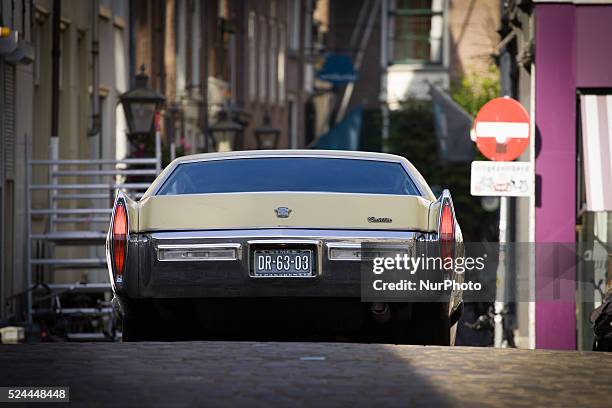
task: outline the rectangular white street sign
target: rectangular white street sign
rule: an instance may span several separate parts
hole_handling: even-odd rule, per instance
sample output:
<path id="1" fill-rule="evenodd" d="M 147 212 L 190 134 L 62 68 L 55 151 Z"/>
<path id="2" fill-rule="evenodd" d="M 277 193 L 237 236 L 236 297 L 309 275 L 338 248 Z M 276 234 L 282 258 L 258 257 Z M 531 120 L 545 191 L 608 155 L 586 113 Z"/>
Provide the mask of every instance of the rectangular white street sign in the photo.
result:
<path id="1" fill-rule="evenodd" d="M 476 161 L 473 161 L 471 167 L 471 195 L 476 196 L 513 196 L 518 197 L 522 196 L 526 197 L 531 195 L 533 190 L 533 176 L 531 163 L 527 162 Z"/>

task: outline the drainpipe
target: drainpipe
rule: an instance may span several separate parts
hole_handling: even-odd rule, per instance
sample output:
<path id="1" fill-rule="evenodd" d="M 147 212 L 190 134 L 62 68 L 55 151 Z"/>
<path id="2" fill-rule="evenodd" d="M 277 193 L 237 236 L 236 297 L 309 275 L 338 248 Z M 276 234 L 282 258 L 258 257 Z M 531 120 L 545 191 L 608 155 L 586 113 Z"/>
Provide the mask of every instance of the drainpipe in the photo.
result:
<path id="1" fill-rule="evenodd" d="M 51 132 L 49 142 L 49 160 L 59 160 L 59 90 L 60 68 L 60 32 L 61 10 L 61 0 L 53 0 L 52 33 L 52 79 L 51 106 Z M 57 164 L 51 164 L 49 172 L 49 184 L 57 184 L 57 178 L 55 175 L 59 168 Z M 51 203 L 50 208 L 57 209 L 57 201 L 52 198 L 57 195 L 57 190 L 50 190 L 49 195 L 49 199 Z M 51 215 L 49 222 L 49 230 L 54 230 L 54 220 L 57 215 Z"/>
<path id="2" fill-rule="evenodd" d="M 99 9 L 99 0 L 93 0 L 91 14 L 91 61 L 92 65 L 91 80 L 92 87 L 91 106 L 91 110 L 88 133 L 89 138 L 90 154 L 90 159 L 98 159 L 103 157 L 103 151 L 102 138 L 100 134 L 101 127 L 100 108 L 99 85 L 100 80 L 99 75 Z M 96 183 L 99 177 L 94 176 L 91 182 Z"/>
<path id="3" fill-rule="evenodd" d="M 53 0 L 52 32 L 52 84 L 51 107 L 51 131 L 49 147 L 49 155 L 51 160 L 58 160 L 59 156 L 59 93 L 60 61 L 60 31 L 61 9 L 61 0 Z M 52 166 L 52 171 L 57 171 L 56 166 Z"/>
<path id="4" fill-rule="evenodd" d="M 380 94 L 379 96 L 382 122 L 381 125 L 381 151 L 386 152 L 388 151 L 389 125 L 389 107 L 387 102 L 388 98 L 388 76 L 389 54 L 389 9 L 388 0 L 381 0 L 381 26 L 380 51 L 381 55 L 380 68 L 381 72 L 380 83 Z"/>
<path id="5" fill-rule="evenodd" d="M 92 101 L 90 121 L 90 127 L 88 130 L 88 136 L 94 137 L 98 135 L 100 131 L 100 112 L 99 89 L 99 66 L 98 62 L 99 58 L 99 31 L 98 26 L 99 0 L 93 0 L 91 19 L 91 49 L 92 71 Z M 94 159 L 98 157 L 90 157 Z"/>
<path id="6" fill-rule="evenodd" d="M 200 43 L 202 49 L 200 53 L 201 57 L 201 82 L 202 92 L 201 122 L 203 137 L 203 152 L 208 152 L 209 148 L 208 137 L 209 129 L 209 120 L 208 113 L 209 109 L 208 98 L 209 57 L 209 35 L 210 31 L 209 26 L 210 7 L 207 2 L 203 2 L 200 10 L 201 16 L 202 28 L 200 32 L 202 39 Z"/>
<path id="7" fill-rule="evenodd" d="M 89 157 L 93 160 L 104 158 L 104 149 L 102 137 L 100 133 L 101 129 L 100 107 L 99 86 L 100 79 L 99 68 L 99 0 L 93 0 L 91 4 L 91 71 L 91 82 L 92 86 L 91 101 L 91 109 L 89 125 L 87 132 L 89 144 Z M 92 199 L 92 208 L 103 208 L 104 204 L 102 200 L 98 199 Z M 99 249 L 93 247 L 89 249 L 89 256 L 94 257 L 102 255 Z M 102 182 L 102 177 L 98 175 L 93 175 L 90 180 L 93 185 Z M 101 171 L 104 167 L 100 165 L 96 168 Z"/>

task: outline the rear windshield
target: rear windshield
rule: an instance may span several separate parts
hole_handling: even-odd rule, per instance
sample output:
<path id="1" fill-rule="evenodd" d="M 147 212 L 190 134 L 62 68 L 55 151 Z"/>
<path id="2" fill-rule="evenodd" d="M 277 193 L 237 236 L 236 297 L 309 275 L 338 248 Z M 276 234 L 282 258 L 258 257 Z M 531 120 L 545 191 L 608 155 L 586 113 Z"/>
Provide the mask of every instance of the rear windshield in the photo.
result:
<path id="1" fill-rule="evenodd" d="M 187 163 L 179 164 L 158 191 L 158 195 L 248 192 L 323 192 L 402 195 L 420 195 L 414 184 L 401 164 L 392 162 L 352 159 L 291 157 L 287 158 L 263 158 L 233 159 Z"/>

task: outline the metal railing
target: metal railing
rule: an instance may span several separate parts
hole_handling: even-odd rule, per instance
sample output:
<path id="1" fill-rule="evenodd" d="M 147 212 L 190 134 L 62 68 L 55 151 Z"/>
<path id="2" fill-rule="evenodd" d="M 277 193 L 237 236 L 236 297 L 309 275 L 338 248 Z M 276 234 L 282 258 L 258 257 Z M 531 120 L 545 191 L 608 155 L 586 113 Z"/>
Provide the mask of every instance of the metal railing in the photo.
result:
<path id="1" fill-rule="evenodd" d="M 156 158 L 131 158 L 120 160 L 95 159 L 91 160 L 32 160 L 28 147 L 27 180 L 27 231 L 28 235 L 27 250 L 27 321 L 32 323 L 36 316 L 47 313 L 65 316 L 75 315 L 82 316 L 86 315 L 97 316 L 103 313 L 113 313 L 110 307 L 61 307 L 60 297 L 68 293 L 110 294 L 111 289 L 106 272 L 91 281 L 92 272 L 106 269 L 104 247 L 115 195 L 120 189 L 138 200 L 161 170 L 161 158 L 160 149 L 156 149 Z M 85 272 L 86 280 L 78 278 L 76 282 L 66 283 L 68 276 L 58 280 L 64 273 Z M 32 179 L 36 169 L 36 174 L 48 174 L 48 182 L 35 184 Z M 33 256 L 33 247 L 43 245 L 45 257 Z M 88 333 L 67 333 L 68 338 L 86 338 Z M 55 300 L 45 309 L 42 305 L 50 299 Z M 101 336 L 98 332 L 90 334 L 92 338 Z M 33 197 L 46 192 L 46 197 Z M 39 295 L 41 291 L 45 292 L 44 296 Z"/>

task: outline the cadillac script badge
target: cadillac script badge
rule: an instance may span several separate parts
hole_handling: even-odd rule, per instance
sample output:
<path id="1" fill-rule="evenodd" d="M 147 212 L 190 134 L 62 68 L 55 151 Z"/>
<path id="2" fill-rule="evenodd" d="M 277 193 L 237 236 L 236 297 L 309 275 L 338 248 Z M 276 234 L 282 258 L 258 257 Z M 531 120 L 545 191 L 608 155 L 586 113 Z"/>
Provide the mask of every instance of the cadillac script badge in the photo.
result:
<path id="1" fill-rule="evenodd" d="M 392 219 L 388 217 L 368 217 L 367 220 L 370 223 L 392 223 Z"/>

